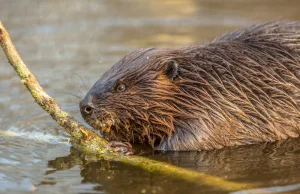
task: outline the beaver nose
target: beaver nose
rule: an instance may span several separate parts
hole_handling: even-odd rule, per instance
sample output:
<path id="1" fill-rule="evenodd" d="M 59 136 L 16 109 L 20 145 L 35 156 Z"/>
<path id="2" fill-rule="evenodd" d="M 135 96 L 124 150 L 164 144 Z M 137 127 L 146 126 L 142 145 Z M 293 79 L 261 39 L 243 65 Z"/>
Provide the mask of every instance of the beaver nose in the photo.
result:
<path id="1" fill-rule="evenodd" d="M 90 96 L 87 96 L 81 101 L 79 105 L 80 107 L 81 114 L 84 116 L 89 115 L 93 112 L 93 107 L 94 107 L 92 103 L 92 96 L 88 95 Z"/>

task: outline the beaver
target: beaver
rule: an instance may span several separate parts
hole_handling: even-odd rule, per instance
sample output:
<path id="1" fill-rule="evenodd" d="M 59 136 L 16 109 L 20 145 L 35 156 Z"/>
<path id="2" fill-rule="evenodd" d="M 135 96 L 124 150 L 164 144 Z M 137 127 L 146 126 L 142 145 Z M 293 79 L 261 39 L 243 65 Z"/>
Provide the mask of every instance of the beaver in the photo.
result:
<path id="1" fill-rule="evenodd" d="M 86 122 L 95 129 L 102 131 L 103 136 L 113 142 L 108 146 L 115 147 L 131 147 L 121 142 L 140 143 L 148 145 L 157 150 L 176 151 L 203 150 L 218 149 L 226 147 L 277 141 L 291 137 L 299 137 L 300 131 L 300 22 L 273 21 L 244 28 L 221 36 L 208 44 L 166 49 L 152 48 L 146 48 L 131 52 L 114 65 L 94 84 L 80 104 L 81 113 Z"/>

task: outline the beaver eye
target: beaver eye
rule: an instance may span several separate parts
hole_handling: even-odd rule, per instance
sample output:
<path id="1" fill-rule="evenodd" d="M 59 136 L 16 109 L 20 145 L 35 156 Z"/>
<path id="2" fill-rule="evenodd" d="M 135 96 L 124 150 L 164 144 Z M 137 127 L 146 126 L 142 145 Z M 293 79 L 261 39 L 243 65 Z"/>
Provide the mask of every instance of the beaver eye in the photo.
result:
<path id="1" fill-rule="evenodd" d="M 116 90 L 117 92 L 121 92 L 125 91 L 126 87 L 124 84 L 119 84 L 118 86 L 117 84 Z"/>

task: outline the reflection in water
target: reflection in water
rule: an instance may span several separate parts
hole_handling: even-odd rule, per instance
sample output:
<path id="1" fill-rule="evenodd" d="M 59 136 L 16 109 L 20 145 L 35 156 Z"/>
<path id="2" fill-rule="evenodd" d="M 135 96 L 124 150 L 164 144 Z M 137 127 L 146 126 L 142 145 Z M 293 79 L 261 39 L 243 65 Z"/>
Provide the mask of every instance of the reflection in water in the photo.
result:
<path id="1" fill-rule="evenodd" d="M 300 184 L 292 184 L 294 185 L 280 186 L 276 187 L 272 187 L 256 189 L 242 190 L 243 191 L 232 192 L 229 194 L 271 194 L 287 192 L 291 192 L 295 191 L 300 190 Z"/>
<path id="2" fill-rule="evenodd" d="M 200 185 L 194 185 L 190 183 L 184 183 L 180 180 L 178 180 L 162 175 L 150 173 L 138 168 L 123 164 L 123 163 L 98 159 L 94 156 L 82 155 L 72 147 L 70 150 L 70 155 L 57 158 L 48 162 L 48 167 L 52 169 L 46 172 L 46 174 L 55 174 L 59 171 L 66 170 L 78 165 L 81 165 L 80 174 L 82 178 L 81 184 L 86 184 L 90 183 L 96 185 L 93 189 L 99 191 L 104 191 L 108 193 L 166 193 L 167 191 L 171 193 L 181 193 L 189 189 L 191 193 L 199 193 L 197 189 Z M 207 191 L 207 187 L 201 187 L 202 191 Z M 190 189 L 195 188 L 195 192 Z"/>
<path id="3" fill-rule="evenodd" d="M 180 167 L 189 168 L 238 182 L 250 183 L 258 187 L 266 187 L 274 185 L 282 186 L 292 184 L 296 184 L 289 187 L 276 188 L 280 190 L 285 191 L 300 190 L 296 183 L 300 182 L 299 166 L 300 158 L 300 143 L 299 139 L 290 139 L 285 141 L 233 148 L 210 151 L 196 152 L 172 152 L 149 154 L 144 156 L 154 159 L 167 162 Z M 223 192 L 216 189 L 194 184 L 163 175 L 155 174 L 146 172 L 141 169 L 118 162 L 98 159 L 94 156 L 85 155 L 80 153 L 75 149 L 71 147 L 70 154 L 64 157 L 59 157 L 48 162 L 48 167 L 52 169 L 47 171 L 46 175 L 52 174 L 70 169 L 76 166 L 81 166 L 80 173 L 82 179 L 81 183 L 97 185 L 90 189 L 101 191 L 105 191 L 109 193 L 139 193 L 143 192 L 152 193 L 182 193 L 188 190 L 191 193 L 206 193 Z M 274 188 L 263 189 L 266 193 L 276 189 Z M 47 184 L 55 184 L 55 182 L 41 182 L 40 185 Z M 252 190 L 247 192 L 254 193 L 262 190 Z"/>
<path id="4" fill-rule="evenodd" d="M 149 1 L 93 0 L 86 1 L 70 0 L 33 0 L 29 1 L 13 0 L 0 0 L 0 18 L 9 31 L 17 49 L 42 86 L 63 108 L 82 121 L 78 107 L 79 100 L 76 96 L 82 97 L 90 86 L 109 68 L 123 56 L 135 49 L 149 47 L 176 47 L 207 42 L 224 33 L 254 23 L 277 19 L 290 20 L 300 19 L 300 1 L 296 0 L 285 1 L 281 0 L 185 0 L 153 0 Z M 151 174 L 124 164 L 93 159 L 89 156 L 84 156 L 72 149 L 66 141 L 68 136 L 34 101 L 27 91 L 20 83 L 19 79 L 8 64 L 3 52 L 0 52 L 0 193 L 22 193 L 35 191 L 39 193 L 98 193 L 102 191 L 109 193 L 222 193 L 222 191 L 181 181 L 157 174 Z M 205 152 L 182 152 L 146 154 L 150 158 L 168 162 L 186 168 L 222 177 L 230 180 L 252 184 L 262 187 L 282 186 L 300 183 L 299 146 L 297 140 L 270 144 L 265 144 Z"/>

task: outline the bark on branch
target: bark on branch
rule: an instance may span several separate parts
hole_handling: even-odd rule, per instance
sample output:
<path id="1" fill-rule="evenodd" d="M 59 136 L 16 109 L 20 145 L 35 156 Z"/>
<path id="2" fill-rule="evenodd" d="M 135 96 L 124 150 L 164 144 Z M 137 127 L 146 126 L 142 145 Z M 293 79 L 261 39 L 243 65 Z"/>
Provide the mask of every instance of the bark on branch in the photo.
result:
<path id="1" fill-rule="evenodd" d="M 14 68 L 21 80 L 21 81 L 29 91 L 37 103 L 47 112 L 48 112 L 57 123 L 67 130 L 71 137 L 71 142 L 73 146 L 84 152 L 96 154 L 98 158 L 101 158 L 111 160 L 116 160 L 131 165 L 142 168 L 150 172 L 163 173 L 180 179 L 198 184 L 210 186 L 227 191 L 233 191 L 252 188 L 249 185 L 241 183 L 237 183 L 225 180 L 217 177 L 181 168 L 165 163 L 156 161 L 142 157 L 136 156 L 125 156 L 115 152 L 111 149 L 105 146 L 108 142 L 87 128 L 75 119 L 62 110 L 57 104 L 54 99 L 44 92 L 42 88 L 37 81 L 35 77 L 29 70 L 17 52 L 12 42 L 8 33 L 0 21 L 0 44 L 10 64 Z"/>

